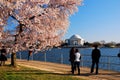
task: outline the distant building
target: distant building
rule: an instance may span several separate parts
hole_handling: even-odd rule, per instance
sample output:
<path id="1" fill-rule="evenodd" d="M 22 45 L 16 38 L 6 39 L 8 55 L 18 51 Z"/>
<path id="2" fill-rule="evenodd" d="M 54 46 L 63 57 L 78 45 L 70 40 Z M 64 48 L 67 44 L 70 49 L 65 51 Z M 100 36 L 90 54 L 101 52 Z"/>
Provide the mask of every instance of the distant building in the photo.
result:
<path id="1" fill-rule="evenodd" d="M 85 40 L 78 35 L 77 34 L 70 37 L 70 38 L 65 40 L 65 44 L 66 42 L 68 46 L 77 46 L 75 47 L 83 46 L 83 45 L 85 41 Z"/>

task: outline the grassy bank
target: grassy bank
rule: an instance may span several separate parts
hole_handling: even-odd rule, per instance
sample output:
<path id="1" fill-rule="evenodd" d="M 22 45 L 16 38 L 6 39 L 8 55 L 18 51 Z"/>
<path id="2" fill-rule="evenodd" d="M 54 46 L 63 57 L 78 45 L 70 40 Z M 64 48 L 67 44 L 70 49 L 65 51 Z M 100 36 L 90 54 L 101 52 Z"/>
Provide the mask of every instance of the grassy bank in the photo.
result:
<path id="1" fill-rule="evenodd" d="M 71 75 L 63 74 L 65 75 L 62 74 L 52 73 L 44 71 L 33 69 L 19 66 L 16 68 L 14 68 L 8 65 L 4 66 L 0 66 L 0 80 L 83 80 L 81 79 L 80 79 L 73 77 Z"/>

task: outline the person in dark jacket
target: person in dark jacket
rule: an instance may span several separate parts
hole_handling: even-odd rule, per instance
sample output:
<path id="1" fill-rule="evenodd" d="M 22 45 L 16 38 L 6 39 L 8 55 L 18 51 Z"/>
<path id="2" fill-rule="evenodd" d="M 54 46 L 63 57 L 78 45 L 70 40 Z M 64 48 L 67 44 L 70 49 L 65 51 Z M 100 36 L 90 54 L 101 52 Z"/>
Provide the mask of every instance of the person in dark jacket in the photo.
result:
<path id="1" fill-rule="evenodd" d="M 98 45 L 93 46 L 96 48 L 92 50 L 92 54 L 91 57 L 92 55 L 92 60 L 91 73 L 95 72 L 94 71 L 94 66 L 96 63 L 96 74 L 98 74 L 99 61 L 101 54 L 100 50 L 98 49 Z"/>
<path id="2" fill-rule="evenodd" d="M 27 58 L 28 62 L 33 52 L 33 49 L 32 48 L 34 47 L 30 46 L 28 52 L 28 60 Z"/>
<path id="3" fill-rule="evenodd" d="M 75 49 L 76 51 L 75 47 L 72 47 L 69 53 L 70 53 L 69 56 L 69 60 L 71 63 L 71 72 L 74 73 L 74 67 L 75 55 Z"/>
<path id="4" fill-rule="evenodd" d="M 5 64 L 5 60 L 6 62 L 7 60 L 6 54 L 7 52 L 4 45 L 3 47 L 2 45 L 2 49 L 0 51 L 1 55 L 0 53 L 0 59 L 1 63 L 0 64 L 1 66 Z"/>

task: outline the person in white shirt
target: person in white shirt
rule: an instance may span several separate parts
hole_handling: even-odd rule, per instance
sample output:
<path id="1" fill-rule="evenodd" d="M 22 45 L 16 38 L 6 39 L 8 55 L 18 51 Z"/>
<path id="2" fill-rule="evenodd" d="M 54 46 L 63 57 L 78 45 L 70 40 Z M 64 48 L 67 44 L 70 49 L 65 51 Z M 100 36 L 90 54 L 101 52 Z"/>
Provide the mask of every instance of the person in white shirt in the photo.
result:
<path id="1" fill-rule="evenodd" d="M 80 63 L 81 55 L 78 49 L 76 49 L 75 54 L 75 58 L 74 67 L 76 68 L 77 66 L 78 71 L 78 75 L 80 75 Z M 74 73 L 74 72 L 73 71 L 73 73 Z"/>

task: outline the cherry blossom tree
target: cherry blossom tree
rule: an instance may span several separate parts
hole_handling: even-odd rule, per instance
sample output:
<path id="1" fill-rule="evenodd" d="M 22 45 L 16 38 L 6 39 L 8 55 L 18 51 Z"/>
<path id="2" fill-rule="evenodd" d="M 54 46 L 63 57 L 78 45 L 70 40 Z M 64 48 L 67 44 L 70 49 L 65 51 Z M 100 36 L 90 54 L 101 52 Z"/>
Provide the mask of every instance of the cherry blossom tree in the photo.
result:
<path id="1" fill-rule="evenodd" d="M 66 32 L 69 25 L 69 16 L 79 9 L 76 7 L 82 4 L 82 0 L 0 0 L 0 44 L 8 47 L 11 48 L 12 53 L 16 53 L 17 51 L 24 50 L 28 49 L 30 46 L 33 46 L 33 48 L 37 48 L 40 50 L 46 49 L 51 47 L 60 45 L 61 39 L 62 37 Z M 15 23 L 13 24 L 19 24 L 15 28 L 11 30 L 8 28 L 6 27 L 13 27 L 6 24 L 9 17 L 11 17 L 16 21 L 12 21 Z"/>

